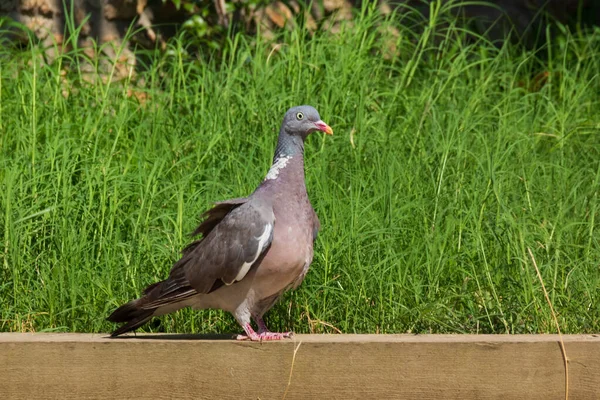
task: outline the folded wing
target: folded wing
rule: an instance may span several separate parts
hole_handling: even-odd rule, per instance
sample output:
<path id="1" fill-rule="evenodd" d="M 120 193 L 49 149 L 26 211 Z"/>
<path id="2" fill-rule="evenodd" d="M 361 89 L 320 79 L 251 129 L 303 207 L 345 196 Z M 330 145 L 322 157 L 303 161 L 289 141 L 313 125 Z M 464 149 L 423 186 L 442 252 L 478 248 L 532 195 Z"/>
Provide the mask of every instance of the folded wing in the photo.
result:
<path id="1" fill-rule="evenodd" d="M 270 246 L 272 240 L 275 220 L 271 206 L 258 205 L 248 202 L 229 204 L 220 203 L 207 213 L 208 217 L 196 231 L 203 234 L 203 238 L 193 243 L 186 248 L 182 257 L 172 268 L 168 279 L 151 286 L 144 290 L 148 300 L 143 304 L 143 309 L 151 309 L 182 300 L 200 293 L 209 293 L 224 285 L 230 285 L 242 280 Z"/>

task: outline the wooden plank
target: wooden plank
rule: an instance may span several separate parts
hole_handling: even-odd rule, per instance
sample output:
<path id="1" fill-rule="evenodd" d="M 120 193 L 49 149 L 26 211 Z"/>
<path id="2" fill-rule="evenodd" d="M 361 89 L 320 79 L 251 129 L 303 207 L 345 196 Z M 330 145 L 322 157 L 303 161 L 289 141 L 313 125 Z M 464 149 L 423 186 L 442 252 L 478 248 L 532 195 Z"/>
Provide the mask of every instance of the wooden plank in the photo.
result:
<path id="1" fill-rule="evenodd" d="M 103 335 L 81 334 L 0 334 L 0 399 L 87 399 L 142 398 L 155 399 L 398 399 L 564 399 L 564 366 L 557 335 L 297 335 L 289 341 L 261 343 L 229 341 L 230 336 L 174 335 L 139 335 L 135 338 L 109 339 Z M 600 399 L 600 335 L 566 335 L 564 339 L 569 362 L 569 399 Z"/>

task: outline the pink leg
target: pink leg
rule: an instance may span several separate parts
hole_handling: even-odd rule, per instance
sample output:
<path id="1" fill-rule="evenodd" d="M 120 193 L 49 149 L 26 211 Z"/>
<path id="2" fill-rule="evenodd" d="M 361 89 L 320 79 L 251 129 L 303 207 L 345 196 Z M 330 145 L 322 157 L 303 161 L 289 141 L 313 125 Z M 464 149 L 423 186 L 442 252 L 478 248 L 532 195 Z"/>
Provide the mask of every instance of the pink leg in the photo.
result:
<path id="1" fill-rule="evenodd" d="M 269 332 L 269 331 L 264 321 L 261 317 L 255 316 L 253 317 L 258 327 L 258 332 L 261 333 Z"/>
<path id="2" fill-rule="evenodd" d="M 260 335 L 255 332 L 252 327 L 250 323 L 245 323 L 243 326 L 244 332 L 245 330 L 246 335 L 238 335 L 236 339 L 237 340 L 246 340 L 257 341 L 261 341 Z"/>

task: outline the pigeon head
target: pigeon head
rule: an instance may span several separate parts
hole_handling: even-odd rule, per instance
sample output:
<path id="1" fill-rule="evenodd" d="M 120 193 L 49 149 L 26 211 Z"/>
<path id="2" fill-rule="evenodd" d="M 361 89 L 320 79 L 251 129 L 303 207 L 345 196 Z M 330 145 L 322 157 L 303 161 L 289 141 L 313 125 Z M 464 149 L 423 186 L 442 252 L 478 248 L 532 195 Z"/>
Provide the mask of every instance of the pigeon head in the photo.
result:
<path id="1" fill-rule="evenodd" d="M 286 113 L 282 125 L 282 130 L 289 135 L 301 136 L 304 140 L 310 133 L 317 131 L 321 131 L 329 135 L 333 134 L 332 129 L 325 123 L 321 119 L 317 110 L 310 106 L 305 105 L 290 108 Z"/>
<path id="2" fill-rule="evenodd" d="M 303 143 L 307 136 L 313 132 L 320 131 L 330 135 L 334 134 L 332 128 L 322 121 L 317 110 L 310 106 L 304 105 L 290 108 L 285 115 L 281 126 L 277 148 L 275 157 L 290 156 L 303 152 Z"/>

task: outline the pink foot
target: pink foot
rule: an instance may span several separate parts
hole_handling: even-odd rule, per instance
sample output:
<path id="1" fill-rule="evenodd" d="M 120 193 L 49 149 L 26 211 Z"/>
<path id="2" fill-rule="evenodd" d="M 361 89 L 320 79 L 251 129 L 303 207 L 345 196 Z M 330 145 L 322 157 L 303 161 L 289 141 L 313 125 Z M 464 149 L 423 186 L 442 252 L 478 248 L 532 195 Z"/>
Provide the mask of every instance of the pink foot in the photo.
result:
<path id="1" fill-rule="evenodd" d="M 260 336 L 259 338 L 258 334 L 250 336 L 246 335 L 240 335 L 242 334 L 238 335 L 237 334 L 236 340 L 241 341 L 247 340 L 254 341 L 260 341 Z"/>
<path id="2" fill-rule="evenodd" d="M 290 338 L 293 336 L 293 332 L 263 332 L 259 334 L 254 332 L 254 335 L 238 335 L 236 339 L 242 341 L 242 340 L 261 341 L 268 341 L 281 340 L 285 338 Z"/>
<path id="3" fill-rule="evenodd" d="M 249 324 L 245 324 L 244 329 L 247 335 L 238 335 L 236 339 L 238 340 L 265 341 L 281 340 L 285 338 L 290 338 L 293 336 L 293 332 L 283 332 L 285 333 L 265 331 L 258 333 L 255 332 Z"/>
<path id="4" fill-rule="evenodd" d="M 268 332 L 263 332 L 259 334 L 260 335 L 262 340 L 266 341 L 273 340 L 281 340 L 285 338 L 290 338 L 293 336 L 293 332 L 272 332 L 266 331 Z"/>

